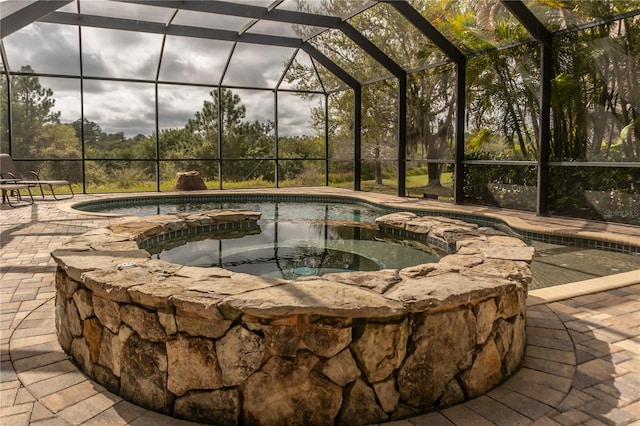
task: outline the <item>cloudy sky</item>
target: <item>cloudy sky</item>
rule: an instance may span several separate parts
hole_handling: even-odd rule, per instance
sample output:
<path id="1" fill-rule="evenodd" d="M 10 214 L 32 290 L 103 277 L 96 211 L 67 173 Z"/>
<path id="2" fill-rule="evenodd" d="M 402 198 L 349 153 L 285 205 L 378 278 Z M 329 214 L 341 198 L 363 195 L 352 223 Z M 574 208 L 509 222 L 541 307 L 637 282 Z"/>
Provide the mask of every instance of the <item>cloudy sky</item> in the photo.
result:
<path id="1" fill-rule="evenodd" d="M 65 76 L 80 76 L 80 54 L 84 75 L 88 77 L 103 77 L 114 79 L 155 80 L 160 59 L 159 81 L 206 84 L 212 87 L 195 87 L 166 84 L 158 85 L 160 128 L 183 127 L 209 97 L 209 92 L 219 83 L 226 63 L 233 47 L 233 43 L 221 41 L 172 36 L 168 36 L 162 53 L 162 35 L 93 28 L 82 28 L 82 54 L 79 48 L 79 30 L 77 26 L 43 23 L 33 23 L 3 39 L 10 71 L 19 71 L 22 66 L 29 65 L 38 73 Z M 155 89 L 153 84 L 123 81 L 86 79 L 84 83 L 84 111 L 86 119 L 96 122 L 106 133 L 123 132 L 130 137 L 140 133 L 149 134 L 155 130 Z M 288 48 L 243 44 L 237 44 L 222 84 L 232 86 L 271 89 L 275 87 L 295 50 Z M 313 134 L 310 123 L 310 109 L 324 97 L 318 96 L 309 101 L 281 91 L 278 98 L 278 116 L 281 135 Z M 55 109 L 60 111 L 62 122 L 73 122 L 81 116 L 80 80 L 76 79 L 51 77 L 40 77 L 41 85 L 54 90 Z M 274 121 L 274 96 L 271 90 L 233 89 L 240 97 L 247 110 L 247 120 Z M 175 23 L 237 30 L 248 23 L 246 19 L 227 17 L 221 22 L 201 21 L 197 14 L 182 11 L 176 16 Z M 271 31 L 286 36 L 294 36 L 289 24 L 264 23 L 254 31 Z M 105 14 L 99 7 L 103 2 L 83 2 L 83 13 Z M 157 15 L 147 14 L 143 19 L 162 22 L 165 17 L 159 11 Z M 310 65 L 310 58 L 303 52 L 299 52 L 296 60 Z M 75 2 L 63 9 L 75 13 Z M 296 86 L 284 82 L 280 88 L 292 88 Z M 134 5 L 118 3 L 126 8 Z"/>

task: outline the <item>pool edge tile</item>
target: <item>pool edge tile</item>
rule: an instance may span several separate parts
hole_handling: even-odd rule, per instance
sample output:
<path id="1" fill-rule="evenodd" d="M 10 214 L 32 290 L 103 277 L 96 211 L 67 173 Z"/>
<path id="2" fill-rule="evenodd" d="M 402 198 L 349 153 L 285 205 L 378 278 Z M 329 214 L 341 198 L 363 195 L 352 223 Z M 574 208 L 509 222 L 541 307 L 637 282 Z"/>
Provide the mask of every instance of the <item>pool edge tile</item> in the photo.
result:
<path id="1" fill-rule="evenodd" d="M 640 284 L 640 269 L 637 270 L 580 281 L 528 291 L 527 306 L 533 306 L 572 298 L 584 295 L 602 292 L 636 284 Z"/>

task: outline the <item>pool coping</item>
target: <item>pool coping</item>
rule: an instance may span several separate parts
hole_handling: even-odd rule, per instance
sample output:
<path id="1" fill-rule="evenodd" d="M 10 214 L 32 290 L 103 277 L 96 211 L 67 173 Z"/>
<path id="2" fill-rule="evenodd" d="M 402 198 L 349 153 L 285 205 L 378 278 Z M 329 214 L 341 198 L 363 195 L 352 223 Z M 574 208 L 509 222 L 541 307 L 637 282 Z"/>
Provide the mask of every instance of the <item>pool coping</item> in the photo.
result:
<path id="1" fill-rule="evenodd" d="M 115 194 L 91 194 L 90 197 L 100 198 L 106 197 L 110 200 L 140 198 L 189 197 L 218 197 L 244 195 L 314 197 L 338 197 L 349 201 L 369 203 L 382 208 L 415 210 L 438 214 L 447 217 L 454 216 L 459 219 L 487 219 L 488 224 L 502 222 L 522 237 L 548 242 L 538 236 L 543 235 L 562 240 L 566 243 L 575 243 L 577 239 L 595 243 L 594 248 L 610 250 L 612 244 L 627 246 L 640 254 L 640 226 L 618 224 L 552 216 L 537 216 L 530 212 L 471 205 L 457 205 L 439 201 L 393 196 L 384 194 L 347 190 L 341 188 L 323 187 L 310 187 L 308 188 L 261 188 L 257 194 L 255 189 L 229 190 L 183 191 Z M 58 206 L 67 213 L 84 214 L 100 217 L 122 217 L 126 215 L 75 210 L 74 206 L 91 200 L 75 200 Z M 626 235 L 607 231 L 609 227 L 623 228 L 633 234 Z M 546 223 L 535 223 L 532 218 Z"/>
<path id="2" fill-rule="evenodd" d="M 124 217 L 123 215 L 88 212 L 76 210 L 72 206 L 89 200 L 88 196 L 95 199 L 104 198 L 124 198 L 145 197 L 156 198 L 168 196 L 219 196 L 237 194 L 255 194 L 258 190 L 261 194 L 311 196 L 337 196 L 353 201 L 360 201 L 385 207 L 413 209 L 417 208 L 432 213 L 447 211 L 460 214 L 487 218 L 500 221 L 516 231 L 532 233 L 541 233 L 560 237 L 588 239 L 605 243 L 613 243 L 627 245 L 640 249 L 640 226 L 601 222 L 553 216 L 538 216 L 530 212 L 471 205 L 457 205 L 435 200 L 399 197 L 386 194 L 350 190 L 325 186 L 321 187 L 285 188 L 235 189 L 223 190 L 154 192 L 144 193 L 93 194 L 81 196 L 84 200 L 75 200 L 58 205 L 59 209 L 68 213 L 80 214 L 98 217 Z M 623 287 L 640 283 L 640 268 L 632 271 L 528 291 L 527 306 L 533 306 Z"/>
<path id="3" fill-rule="evenodd" d="M 636 284 L 640 284 L 640 269 L 637 270 L 580 281 L 549 287 L 528 291 L 527 306 L 532 306 L 541 305 L 586 295 L 615 289 L 625 287 Z"/>
<path id="4" fill-rule="evenodd" d="M 260 211 L 220 209 L 129 218 L 72 238 L 51 254 L 56 264 L 56 333 L 63 348 L 90 378 L 128 401 L 154 411 L 197 422 L 205 422 L 213 416 L 223 418 L 225 424 L 248 424 L 266 415 L 269 424 L 280 424 L 292 416 L 295 423 L 325 424 L 324 417 L 333 422 L 358 425 L 361 414 L 374 423 L 420 414 L 467 401 L 488 392 L 516 372 L 524 357 L 526 297 L 534 249 L 518 238 L 458 220 L 396 212 L 374 219 L 382 235 L 400 229 L 412 240 L 441 242 L 454 251 L 435 263 L 425 263 L 400 269 L 367 270 L 283 279 L 273 279 L 217 268 L 185 266 L 151 258 L 141 249 L 144 241 L 168 234 L 189 235 L 202 228 L 229 229 L 257 228 Z M 303 389 L 305 394 L 279 404 Z M 420 379 L 429 374 L 429 387 Z M 182 359 L 194 360 L 186 368 Z M 148 372 L 148 364 L 161 372 Z M 447 333 L 436 332 L 446 325 Z"/>
<path id="5" fill-rule="evenodd" d="M 24 275 L 24 267 L 45 268 L 38 256 L 34 257 L 32 244 L 24 244 L 22 240 L 42 234 L 43 241 L 38 252 L 55 248 L 79 226 L 86 228 L 101 227 L 113 218 L 86 215 L 77 211 L 67 215 L 59 210 L 63 201 L 38 200 L 32 207 L 11 209 L 4 208 L 7 238 L 3 247 L 7 270 L 3 284 L 7 292 L 3 311 L 7 317 L 10 354 L 5 356 L 7 378 L 4 405 L 0 410 L 0 422 L 27 424 L 31 422 L 89 424 L 105 423 L 134 424 L 147 423 L 185 425 L 182 421 L 167 423 L 167 419 L 122 401 L 87 379 L 73 386 L 62 384 L 64 378 L 80 376 L 64 357 L 60 348 L 49 349 L 54 323 L 54 300 L 49 297 L 53 279 L 48 274 L 42 278 L 44 286 L 37 292 L 33 291 L 33 277 Z M 550 423 L 576 416 L 596 422 L 630 414 L 632 419 L 640 420 L 632 402 L 638 398 L 628 386 L 613 396 L 602 393 L 600 397 L 589 397 L 589 406 L 603 409 L 587 412 L 580 407 L 561 405 L 562 400 L 578 389 L 567 386 L 558 399 L 551 398 L 558 393 L 556 384 L 572 380 L 560 377 L 555 369 L 562 360 L 556 350 L 539 346 L 531 346 L 543 353 L 542 357 L 551 361 L 524 368 L 520 374 L 489 397 L 416 418 L 412 423 L 426 422 L 465 425 L 475 422 L 503 422 L 506 415 L 517 416 L 528 422 Z M 612 377 L 619 381 L 624 374 L 637 372 L 627 359 L 613 354 L 636 349 L 633 339 L 635 327 L 631 316 L 617 310 L 625 307 L 636 312 L 640 288 L 638 284 L 628 285 L 619 280 L 619 291 L 593 288 L 590 295 L 534 306 L 527 310 L 544 319 L 528 324 L 529 345 L 534 345 L 533 337 L 548 342 L 548 334 L 571 329 L 572 337 L 565 333 L 562 338 L 570 345 L 573 334 L 578 342 L 588 340 L 598 344 L 602 352 L 598 358 L 576 364 L 582 369 L 598 373 L 592 388 L 602 385 L 610 386 Z M 18 379 L 28 373 L 31 382 L 50 393 L 49 397 L 31 396 Z M 539 406 L 540 402 L 563 408 L 549 413 L 540 412 L 528 420 L 522 417 L 523 405 L 529 414 L 531 407 Z M 71 371 L 51 379 L 52 356 L 60 355 Z M 608 330 L 611 326 L 616 332 L 616 343 L 604 337 L 594 338 L 594 329 Z M 24 351 L 33 348 L 38 350 L 38 363 L 25 364 Z M 583 390 L 585 378 L 592 378 L 581 374 L 575 377 Z M 77 194 L 75 199 L 88 200 L 92 195 Z M 638 236 L 640 228 L 631 228 L 628 233 Z M 65 372 L 55 363 L 57 374 Z M 544 376 L 550 379 L 541 384 L 539 378 Z M 55 412 L 50 411 L 51 403 L 56 403 Z M 523 212 L 503 211 L 507 215 Z M 410 422 L 396 422 L 408 426 Z M 19 362 L 21 368 L 15 377 Z M 596 369 L 604 365 L 606 370 Z"/>

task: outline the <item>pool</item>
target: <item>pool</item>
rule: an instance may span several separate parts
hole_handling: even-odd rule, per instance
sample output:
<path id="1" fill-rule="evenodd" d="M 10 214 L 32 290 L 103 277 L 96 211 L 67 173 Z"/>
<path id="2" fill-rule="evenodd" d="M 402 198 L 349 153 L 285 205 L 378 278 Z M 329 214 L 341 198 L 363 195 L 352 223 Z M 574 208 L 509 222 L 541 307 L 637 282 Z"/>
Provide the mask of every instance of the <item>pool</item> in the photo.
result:
<path id="1" fill-rule="evenodd" d="M 303 276 L 321 276 L 328 273 L 362 271 L 375 271 L 385 269 L 400 269 L 423 263 L 437 262 L 446 252 L 425 244 L 418 244 L 383 234 L 377 230 L 357 222 L 280 219 L 261 219 L 257 230 L 249 232 L 219 232 L 169 240 L 145 249 L 155 257 L 168 262 L 189 266 L 208 267 L 218 267 L 237 272 L 243 272 L 258 276 L 291 279 Z M 350 207 L 346 206 L 326 206 L 323 211 L 330 210 L 342 217 Z"/>
<path id="2" fill-rule="evenodd" d="M 358 271 L 373 271 L 385 269 L 400 269 L 422 263 L 437 262 L 446 252 L 424 244 L 418 244 L 383 234 L 369 225 L 385 212 L 381 209 L 358 203 L 266 202 L 211 202 L 175 204 L 159 203 L 136 206 L 122 206 L 110 209 L 110 213 L 139 216 L 182 213 L 207 210 L 254 210 L 262 213 L 258 229 L 251 232 L 219 232 L 166 240 L 153 246 L 145 247 L 155 258 L 182 265 L 204 267 L 218 267 L 259 276 L 289 279 L 294 279 L 300 276 L 321 276 L 328 273 Z"/>
<path id="3" fill-rule="evenodd" d="M 217 267 L 259 276 L 287 279 L 294 279 L 301 276 L 321 276 L 328 273 L 362 271 L 375 271 L 385 269 L 399 269 L 423 263 L 436 262 L 447 252 L 425 244 L 418 245 L 399 238 L 382 234 L 367 224 L 372 224 L 376 218 L 384 214 L 383 209 L 361 203 L 347 203 L 278 201 L 226 201 L 176 202 L 156 199 L 147 203 L 140 202 L 136 205 L 104 206 L 89 206 L 88 211 L 107 211 L 112 214 L 135 216 L 159 215 L 214 210 L 252 210 L 261 212 L 258 232 L 220 232 L 167 240 L 153 246 L 145 247 L 155 258 L 182 265 L 204 267 Z"/>
<path id="4" fill-rule="evenodd" d="M 289 234 L 289 225 L 275 225 L 279 223 L 298 221 L 301 230 L 305 221 L 325 222 L 338 221 L 372 223 L 378 216 L 398 210 L 385 206 L 380 206 L 342 197 L 320 195 L 319 196 L 245 194 L 219 194 L 213 195 L 174 195 L 131 198 L 127 197 L 80 203 L 73 206 L 77 210 L 123 215 L 140 216 L 190 212 L 217 209 L 230 209 L 240 208 L 259 211 L 263 214 L 260 224 L 264 232 L 263 236 L 253 238 L 257 247 L 262 247 L 263 252 L 253 252 L 255 256 L 272 256 L 273 240 L 268 235 L 281 229 Z M 492 226 L 526 241 L 537 250 L 532 264 L 533 280 L 528 289 L 542 288 L 640 269 L 640 251 L 637 247 L 623 246 L 595 241 L 512 230 L 499 221 L 471 215 L 461 215 L 439 212 L 439 215 L 451 217 L 486 226 Z M 220 250 L 214 242 L 189 245 L 189 250 L 206 251 L 208 256 Z M 177 263 L 198 262 L 197 258 L 177 259 L 177 252 L 163 254 Z M 239 243 L 226 241 L 222 245 L 223 255 L 232 254 L 231 245 Z M 324 237 L 315 238 L 315 246 L 324 249 Z M 288 273 L 284 271 L 272 269 L 269 273 L 282 276 Z M 297 269 L 298 274 L 311 273 L 312 270 Z M 231 263 L 244 261 L 231 258 L 228 266 L 235 267 Z M 330 239 L 326 250 L 333 250 Z M 281 233 L 277 244 L 283 244 Z M 213 244 L 213 247 L 203 248 L 207 244 Z M 427 212 L 414 211 L 420 215 Z"/>
<path id="5" fill-rule="evenodd" d="M 525 340 L 526 291 L 531 279 L 530 265 L 534 250 L 519 239 L 501 234 L 490 228 L 450 218 L 401 212 L 379 215 L 374 224 L 329 220 L 279 220 L 267 219 L 260 225 L 261 213 L 247 210 L 217 210 L 184 214 L 127 217 L 66 240 L 52 255 L 56 263 L 56 330 L 59 343 L 87 375 L 126 400 L 146 408 L 198 423 L 253 424 L 268 418 L 270 424 L 377 424 L 453 405 L 486 393 L 515 372 L 524 356 Z M 276 249 L 307 244 L 323 256 L 325 247 L 342 263 L 367 263 L 377 269 L 391 246 L 381 235 L 352 239 L 374 229 L 395 239 L 446 246 L 448 254 L 439 260 L 403 268 L 313 275 L 323 264 L 289 264 L 286 269 L 297 276 L 293 279 L 259 276 L 216 267 L 184 266 L 151 257 L 146 249 L 166 240 L 173 249 L 184 235 L 195 237 L 193 241 L 241 239 L 263 235 L 261 226 L 274 226 Z M 255 261 L 255 250 L 265 250 L 268 258 L 274 249 L 272 241 L 265 247 L 255 243 L 232 250 Z M 300 231 L 301 222 L 313 229 L 305 234 Z M 368 250 L 359 244 L 384 244 Z"/>
<path id="6" fill-rule="evenodd" d="M 323 200 L 321 196 L 316 200 L 295 198 L 276 200 L 252 196 L 235 197 L 227 196 L 214 199 L 202 197 L 197 198 L 168 196 L 163 198 L 156 197 L 131 199 L 132 198 L 106 200 L 97 202 L 92 202 L 77 204 L 74 208 L 82 211 L 106 213 L 127 216 L 142 216 L 184 213 L 200 211 L 217 210 L 253 210 L 262 212 L 262 220 L 337 220 L 373 223 L 377 217 L 382 215 L 388 210 L 364 203 L 348 202 L 331 199 Z"/>

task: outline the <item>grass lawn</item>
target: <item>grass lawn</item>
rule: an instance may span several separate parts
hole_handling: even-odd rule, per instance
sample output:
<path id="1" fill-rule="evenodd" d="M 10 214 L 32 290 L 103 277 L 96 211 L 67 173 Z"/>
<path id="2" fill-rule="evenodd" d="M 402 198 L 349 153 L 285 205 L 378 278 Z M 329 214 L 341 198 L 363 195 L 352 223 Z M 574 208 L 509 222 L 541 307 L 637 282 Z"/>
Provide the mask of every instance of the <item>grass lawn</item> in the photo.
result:
<path id="1" fill-rule="evenodd" d="M 430 187 L 425 184 L 429 178 L 425 175 L 414 175 L 406 177 L 407 196 L 423 198 L 423 194 L 437 195 L 440 200 L 453 200 L 453 188 L 452 173 L 443 173 L 441 177 L 441 187 Z M 156 182 L 145 181 L 136 183 L 125 188 L 114 183 L 86 187 L 88 193 L 116 193 L 156 191 Z M 374 180 L 363 180 L 360 185 L 363 191 L 384 193 L 393 195 L 397 195 L 397 181 L 395 177 L 383 178 L 383 185 L 376 185 Z M 223 182 L 223 189 L 274 188 L 274 182 L 261 180 L 252 180 L 239 182 Z M 160 185 L 160 191 L 173 191 L 174 179 L 162 181 Z M 352 180 L 347 182 L 330 184 L 330 186 L 349 189 L 353 187 Z M 216 190 L 220 188 L 219 181 L 206 181 L 207 189 Z M 82 193 L 82 188 L 80 184 L 72 184 L 75 193 Z M 280 187 L 293 187 L 295 182 L 282 182 Z M 60 187 L 60 194 L 65 193 Z"/>

